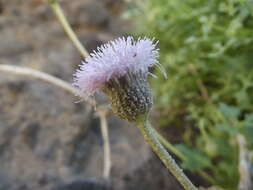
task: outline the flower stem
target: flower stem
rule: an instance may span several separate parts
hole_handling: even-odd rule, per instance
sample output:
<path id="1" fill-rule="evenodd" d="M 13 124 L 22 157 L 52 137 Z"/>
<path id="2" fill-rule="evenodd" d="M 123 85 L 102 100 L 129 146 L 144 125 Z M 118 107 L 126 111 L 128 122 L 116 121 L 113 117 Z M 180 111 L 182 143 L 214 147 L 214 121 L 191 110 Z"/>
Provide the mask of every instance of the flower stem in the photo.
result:
<path id="1" fill-rule="evenodd" d="M 161 143 L 167 150 L 171 152 L 179 158 L 184 161 L 185 160 L 188 158 L 176 148 L 175 147 L 175 146 L 168 141 L 158 132 L 154 129 L 152 130 L 154 130 L 156 134 L 158 139 Z M 215 180 L 207 173 L 203 170 L 197 170 L 196 172 L 198 173 L 204 178 L 211 184 L 215 184 Z"/>
<path id="2" fill-rule="evenodd" d="M 69 24 L 62 10 L 62 9 L 59 4 L 58 0 L 47 0 L 49 5 L 50 5 L 57 18 L 70 39 L 77 49 L 81 54 L 84 58 L 89 57 L 89 55 L 87 51 L 84 47 L 80 42 L 77 37 L 75 33 Z"/>
<path id="3" fill-rule="evenodd" d="M 158 139 L 165 148 L 166 148 L 174 154 L 179 158 L 182 160 L 184 160 L 187 158 L 182 154 L 184 153 L 182 153 L 175 148 L 175 146 L 174 146 L 170 143 L 159 133 L 154 129 L 153 129 L 156 134 L 156 135 Z"/>
<path id="4" fill-rule="evenodd" d="M 197 190 L 197 189 L 191 182 L 183 172 L 181 168 L 179 168 L 179 167 L 171 156 L 162 145 L 159 141 L 156 134 L 155 130 L 152 127 L 148 121 L 143 121 L 145 122 L 138 122 L 137 125 L 138 127 L 141 131 L 144 136 L 145 139 L 149 144 L 152 148 L 153 150 L 159 157 L 166 167 L 176 178 L 181 185 L 187 190 Z"/>

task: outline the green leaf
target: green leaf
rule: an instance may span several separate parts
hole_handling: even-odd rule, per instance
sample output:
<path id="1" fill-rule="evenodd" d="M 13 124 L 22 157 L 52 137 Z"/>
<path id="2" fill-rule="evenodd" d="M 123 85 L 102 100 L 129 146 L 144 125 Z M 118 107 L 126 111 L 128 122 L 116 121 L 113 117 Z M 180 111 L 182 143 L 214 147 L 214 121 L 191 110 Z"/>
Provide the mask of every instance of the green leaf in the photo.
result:
<path id="1" fill-rule="evenodd" d="M 231 135 L 236 135 L 238 131 L 238 129 L 227 123 L 222 123 L 224 124 L 217 124 L 216 127 L 218 130 L 225 132 Z"/>
<path id="2" fill-rule="evenodd" d="M 245 120 L 248 124 L 253 126 L 253 113 L 251 114 L 246 114 Z"/>
<path id="3" fill-rule="evenodd" d="M 178 150 L 184 154 L 187 159 L 185 160 L 183 160 L 182 167 L 189 170 L 193 171 L 205 168 L 211 166 L 211 163 L 209 159 L 204 153 L 199 150 L 194 148 L 190 148 L 183 144 L 178 144 L 176 145 L 175 145 Z"/>
<path id="4" fill-rule="evenodd" d="M 226 104 L 222 103 L 220 103 L 219 108 L 220 112 L 228 119 L 233 119 L 238 118 L 241 112 L 239 108 L 234 106 L 230 106 Z"/>

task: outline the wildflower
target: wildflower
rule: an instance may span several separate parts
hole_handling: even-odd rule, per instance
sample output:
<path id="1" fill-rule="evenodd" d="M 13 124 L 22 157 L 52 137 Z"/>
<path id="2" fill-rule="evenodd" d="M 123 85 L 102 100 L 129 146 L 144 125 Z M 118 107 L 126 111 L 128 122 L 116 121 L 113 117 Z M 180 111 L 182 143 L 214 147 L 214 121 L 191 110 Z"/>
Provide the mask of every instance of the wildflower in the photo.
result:
<path id="1" fill-rule="evenodd" d="M 113 112 L 122 118 L 131 121 L 136 121 L 146 115 L 149 111 L 152 105 L 152 96 L 147 79 L 150 68 L 156 65 L 160 66 L 157 60 L 159 54 L 156 48 L 157 43 L 153 43 L 153 40 L 146 38 L 140 38 L 136 41 L 131 37 L 124 38 L 122 37 L 101 46 L 97 50 L 90 54 L 90 57 L 86 58 L 80 66 L 80 68 L 74 75 L 74 85 L 79 88 L 80 96 L 85 98 L 90 96 L 99 91 L 103 92 L 108 96 Z"/>

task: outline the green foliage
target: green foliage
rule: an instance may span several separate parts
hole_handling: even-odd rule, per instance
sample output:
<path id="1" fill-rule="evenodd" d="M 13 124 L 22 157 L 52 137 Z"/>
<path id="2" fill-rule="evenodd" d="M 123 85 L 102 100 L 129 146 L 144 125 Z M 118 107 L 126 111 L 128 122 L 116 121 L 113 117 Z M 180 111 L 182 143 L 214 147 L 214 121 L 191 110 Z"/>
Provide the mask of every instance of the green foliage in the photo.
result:
<path id="1" fill-rule="evenodd" d="M 184 143 L 176 147 L 185 154 L 186 158 L 183 162 L 183 166 L 191 170 L 206 170 L 215 179 L 215 184 L 227 189 L 236 189 L 239 178 L 238 173 L 238 147 L 236 139 L 236 135 L 240 133 L 246 137 L 249 147 L 253 149 L 253 22 L 253 0 L 212 0 L 208 1 L 198 0 L 147 0 L 138 2 L 135 9 L 131 8 L 131 12 L 141 33 L 159 39 L 159 43 L 161 54 L 160 62 L 165 68 L 168 74 L 168 79 L 164 79 L 162 75 L 152 81 L 157 106 L 162 118 L 161 125 L 169 126 L 189 126 L 181 130 Z"/>

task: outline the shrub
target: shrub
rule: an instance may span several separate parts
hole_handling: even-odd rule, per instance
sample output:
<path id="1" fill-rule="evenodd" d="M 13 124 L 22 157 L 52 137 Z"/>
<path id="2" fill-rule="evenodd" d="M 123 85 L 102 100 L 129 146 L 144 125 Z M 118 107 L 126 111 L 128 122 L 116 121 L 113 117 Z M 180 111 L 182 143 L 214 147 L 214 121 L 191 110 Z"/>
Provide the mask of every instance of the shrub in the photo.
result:
<path id="1" fill-rule="evenodd" d="M 182 129 L 182 138 L 184 143 L 176 146 L 186 157 L 182 164 L 183 167 L 193 171 L 206 170 L 214 179 L 213 183 L 227 189 L 236 189 L 239 180 L 238 167 L 238 145 L 236 139 L 237 134 L 243 134 L 247 140 L 248 146 L 252 151 L 253 143 L 253 20 L 253 1 L 245 0 L 212 0 L 208 1 L 196 0 L 148 0 L 135 3 L 135 7 L 131 6 L 130 12 L 136 23 L 139 33 L 158 38 L 161 51 L 160 63 L 165 67 L 168 75 L 168 80 L 161 76 L 153 81 L 153 86 L 157 108 L 162 117 L 160 125 L 181 127 L 187 124 L 189 127 Z"/>

